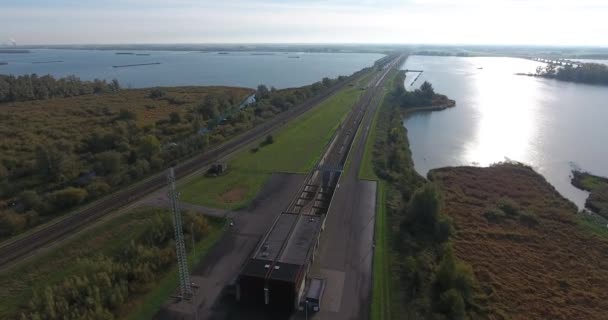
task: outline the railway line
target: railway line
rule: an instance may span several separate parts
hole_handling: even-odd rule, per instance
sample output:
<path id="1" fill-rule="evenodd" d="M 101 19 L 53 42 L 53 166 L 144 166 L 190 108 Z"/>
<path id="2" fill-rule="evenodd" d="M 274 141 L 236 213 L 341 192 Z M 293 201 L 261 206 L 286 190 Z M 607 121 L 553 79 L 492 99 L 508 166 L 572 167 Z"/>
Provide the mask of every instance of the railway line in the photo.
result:
<path id="1" fill-rule="evenodd" d="M 277 309 L 292 310 L 300 303 L 308 274 L 318 246 L 321 233 L 324 228 L 334 196 L 356 135 L 369 109 L 376 110 L 373 106 L 379 102 L 387 74 L 402 60 L 404 56 L 393 56 L 369 82 L 364 92 L 325 148 L 323 155 L 305 179 L 300 188 L 285 210 L 277 216 L 251 256 L 244 264 L 237 282 L 237 300 L 252 303 L 270 305 Z"/>
<path id="2" fill-rule="evenodd" d="M 166 182 L 164 173 L 159 173 L 132 186 L 117 192 L 87 206 L 74 213 L 31 233 L 26 236 L 0 244 L 0 269 L 27 257 L 37 250 L 64 238 L 88 225 L 94 221 L 135 201 L 165 186 Z M 179 164 L 175 168 L 176 179 L 180 179 L 212 163 L 218 159 L 226 156 L 274 131 L 289 121 L 308 111 L 321 102 L 345 87 L 361 78 L 365 73 L 356 73 L 348 79 L 337 84 L 320 94 L 306 101 L 299 106 L 286 111 L 219 146 L 199 155 L 193 157 Z"/>

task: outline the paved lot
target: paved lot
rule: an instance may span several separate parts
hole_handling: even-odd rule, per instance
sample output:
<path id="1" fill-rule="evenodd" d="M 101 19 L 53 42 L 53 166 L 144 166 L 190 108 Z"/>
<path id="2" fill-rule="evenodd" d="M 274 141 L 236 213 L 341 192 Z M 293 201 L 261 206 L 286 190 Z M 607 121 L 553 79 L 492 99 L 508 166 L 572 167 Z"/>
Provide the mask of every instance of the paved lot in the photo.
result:
<path id="1" fill-rule="evenodd" d="M 192 273 L 194 282 L 200 287 L 196 290 L 195 305 L 198 305 L 198 319 L 215 319 L 238 318 L 231 316 L 234 311 L 225 300 L 230 301 L 234 298 L 222 299 L 222 292 L 226 285 L 235 278 L 244 261 L 248 258 L 260 239 L 274 219 L 287 206 L 289 201 L 293 198 L 304 179 L 304 175 L 288 174 L 273 174 L 257 197 L 246 210 L 228 213 L 228 217 L 234 219 L 234 224 L 210 251 L 200 265 L 196 267 Z M 194 308 L 193 303 L 169 303 L 165 305 L 166 310 L 157 315 L 156 319 L 192 319 L 183 315 L 191 312 Z"/>

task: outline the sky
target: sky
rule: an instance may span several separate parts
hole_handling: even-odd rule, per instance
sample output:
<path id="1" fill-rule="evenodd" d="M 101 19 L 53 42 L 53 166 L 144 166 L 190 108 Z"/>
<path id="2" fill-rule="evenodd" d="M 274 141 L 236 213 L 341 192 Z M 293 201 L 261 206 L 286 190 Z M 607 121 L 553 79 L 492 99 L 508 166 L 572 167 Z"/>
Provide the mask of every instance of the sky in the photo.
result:
<path id="1" fill-rule="evenodd" d="M 118 44 L 135 43 L 139 44 L 210 43 L 386 43 L 409 44 L 488 44 L 608 46 L 608 0 L 602 0 L 325 0 L 223 0 L 217 1 L 197 0 L 0 0 L 0 44 L 15 41 L 18 45 L 41 44 Z"/>

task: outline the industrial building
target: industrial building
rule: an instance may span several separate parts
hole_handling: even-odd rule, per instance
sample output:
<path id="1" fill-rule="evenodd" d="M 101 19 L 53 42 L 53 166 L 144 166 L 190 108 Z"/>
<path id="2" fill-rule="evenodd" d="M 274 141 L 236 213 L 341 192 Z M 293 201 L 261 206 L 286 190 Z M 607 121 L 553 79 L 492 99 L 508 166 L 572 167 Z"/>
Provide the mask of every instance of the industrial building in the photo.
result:
<path id="1" fill-rule="evenodd" d="M 237 300 L 244 302 L 270 306 L 276 309 L 292 310 L 296 308 L 304 292 L 307 274 L 312 263 L 319 243 L 319 238 L 324 226 L 325 219 L 330 202 L 341 171 L 324 168 L 318 168 L 311 174 L 302 187 L 297 198 L 293 200 L 287 211 L 280 213 L 255 250 L 252 256 L 245 264 L 238 278 L 237 291 Z M 316 180 L 321 181 L 319 185 L 307 183 Z"/>

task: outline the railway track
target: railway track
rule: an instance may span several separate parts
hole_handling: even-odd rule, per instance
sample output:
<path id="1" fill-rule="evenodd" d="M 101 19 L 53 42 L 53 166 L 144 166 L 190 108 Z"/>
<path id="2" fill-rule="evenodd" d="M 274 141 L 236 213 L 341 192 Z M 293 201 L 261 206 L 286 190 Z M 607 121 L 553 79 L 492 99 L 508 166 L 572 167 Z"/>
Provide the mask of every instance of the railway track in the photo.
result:
<path id="1" fill-rule="evenodd" d="M 30 255 L 36 250 L 62 239 L 79 230 L 98 219 L 131 203 L 165 186 L 166 182 L 165 175 L 161 172 L 124 190 L 118 191 L 66 217 L 18 239 L 0 244 L 0 270 Z M 219 146 L 185 161 L 175 167 L 176 178 L 180 179 L 210 164 L 218 159 L 228 155 L 276 130 L 288 121 L 295 118 L 311 109 L 318 104 L 345 87 L 361 78 L 364 74 L 356 74 L 351 76 L 347 80 L 335 85 L 321 94 L 306 101 L 299 106 L 286 111 Z"/>

